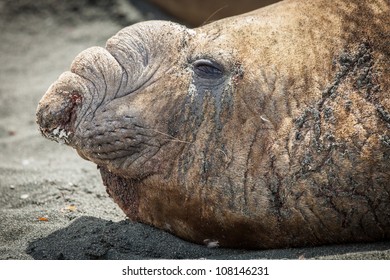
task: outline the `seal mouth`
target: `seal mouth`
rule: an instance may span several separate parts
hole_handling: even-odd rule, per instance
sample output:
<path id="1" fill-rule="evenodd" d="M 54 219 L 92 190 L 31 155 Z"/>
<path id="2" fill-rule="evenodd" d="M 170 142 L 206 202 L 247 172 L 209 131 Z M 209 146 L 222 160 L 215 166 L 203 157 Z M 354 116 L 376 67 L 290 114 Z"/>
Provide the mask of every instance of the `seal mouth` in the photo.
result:
<path id="1" fill-rule="evenodd" d="M 78 132 L 74 139 L 74 145 L 83 158 L 88 158 L 98 164 L 110 167 L 113 170 L 126 170 L 137 161 L 140 166 L 144 166 L 145 162 L 158 152 L 162 144 L 150 130 L 140 125 L 132 118 L 111 118 L 109 110 L 105 113 L 101 113 L 98 120 L 93 120 L 82 123 L 77 129 L 83 131 L 82 136 Z"/>

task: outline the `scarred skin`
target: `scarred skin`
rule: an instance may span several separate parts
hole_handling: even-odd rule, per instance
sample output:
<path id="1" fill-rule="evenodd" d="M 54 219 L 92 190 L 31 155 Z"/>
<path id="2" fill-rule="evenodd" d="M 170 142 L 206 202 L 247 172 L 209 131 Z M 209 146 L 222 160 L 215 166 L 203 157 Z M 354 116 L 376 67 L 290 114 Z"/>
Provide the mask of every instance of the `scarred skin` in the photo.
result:
<path id="1" fill-rule="evenodd" d="M 65 72 L 48 90 L 38 105 L 37 120 L 41 131 L 46 137 L 69 144 L 84 158 L 98 164 L 108 192 L 130 219 L 153 225 L 196 243 L 212 242 L 225 247 L 250 248 L 274 248 L 390 239 L 390 48 L 388 42 L 390 34 L 389 2 L 385 0 L 291 1 L 282 2 L 250 13 L 218 21 L 192 30 L 174 23 L 158 21 L 144 22 L 125 28 L 108 40 L 106 48 L 94 47 L 79 54 L 72 63 L 70 72 Z"/>

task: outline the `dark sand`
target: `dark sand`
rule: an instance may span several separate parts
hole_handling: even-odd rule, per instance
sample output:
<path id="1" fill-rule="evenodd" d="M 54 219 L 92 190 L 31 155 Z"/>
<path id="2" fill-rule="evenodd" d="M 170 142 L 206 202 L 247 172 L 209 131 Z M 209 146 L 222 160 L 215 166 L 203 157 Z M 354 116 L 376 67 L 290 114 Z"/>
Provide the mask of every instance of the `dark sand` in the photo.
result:
<path id="1" fill-rule="evenodd" d="M 318 258 L 333 259 L 390 259 L 390 242 L 326 246 L 321 247 L 258 251 L 231 250 L 217 248 L 211 249 L 183 241 L 167 233 L 148 226 L 127 221 L 124 215 L 107 195 L 95 165 L 82 159 L 70 148 L 48 141 L 41 136 L 35 123 L 35 110 L 39 100 L 49 86 L 62 72 L 67 70 L 72 60 L 81 51 L 93 45 L 104 46 L 106 40 L 124 26 L 141 20 L 167 17 L 151 6 L 137 1 L 116 0 L 108 4 L 104 1 L 94 1 L 98 4 L 93 7 L 84 5 L 88 1 L 62 1 L 52 5 L 50 0 L 32 1 L 18 1 L 8 0 L 0 2 L 0 231 L 0 259 L 148 259 L 153 258 L 176 259 L 208 258 L 217 259 L 251 259 L 255 258 L 288 259 Z"/>

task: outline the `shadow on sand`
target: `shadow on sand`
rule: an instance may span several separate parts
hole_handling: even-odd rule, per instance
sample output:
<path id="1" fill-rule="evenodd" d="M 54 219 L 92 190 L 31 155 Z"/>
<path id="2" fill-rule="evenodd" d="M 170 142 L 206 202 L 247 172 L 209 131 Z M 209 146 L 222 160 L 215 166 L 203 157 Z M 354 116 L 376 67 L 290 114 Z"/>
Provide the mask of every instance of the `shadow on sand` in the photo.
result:
<path id="1" fill-rule="evenodd" d="M 282 249 L 255 251 L 212 248 L 186 242 L 168 233 L 146 225 L 125 220 L 119 222 L 115 222 L 93 217 L 84 216 L 77 219 L 67 227 L 54 232 L 46 237 L 34 241 L 29 244 L 27 251 L 34 259 L 80 259 L 84 260 L 95 259 L 196 259 L 204 258 L 209 259 L 292 259 L 313 258 L 352 253 L 376 250 L 376 252 L 390 249 L 390 242 L 382 242 L 371 244 L 360 244 L 340 245 L 305 248 Z M 359 259 L 359 254 L 354 257 Z"/>

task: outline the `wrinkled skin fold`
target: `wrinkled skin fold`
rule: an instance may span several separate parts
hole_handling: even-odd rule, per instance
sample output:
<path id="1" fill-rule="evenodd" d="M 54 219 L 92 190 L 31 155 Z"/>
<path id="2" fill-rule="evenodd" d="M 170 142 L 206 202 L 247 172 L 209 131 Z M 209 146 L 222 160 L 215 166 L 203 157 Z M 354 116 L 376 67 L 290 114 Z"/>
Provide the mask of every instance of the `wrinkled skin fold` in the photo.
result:
<path id="1" fill-rule="evenodd" d="M 37 121 L 43 136 L 75 148 L 80 156 L 97 164 L 108 192 L 130 219 L 153 225 L 193 242 L 240 248 L 274 248 L 352 242 L 384 240 L 390 238 L 390 49 L 387 39 L 390 35 L 389 2 L 385 0 L 365 1 L 361 0 L 313 1 L 288 0 L 250 13 L 222 20 L 194 29 L 163 21 L 144 22 L 123 29 L 107 41 L 106 47 L 92 47 L 79 54 L 72 63 L 70 71 L 63 74 L 54 82 L 40 101 L 37 111 Z"/>

